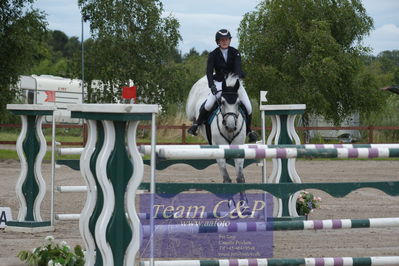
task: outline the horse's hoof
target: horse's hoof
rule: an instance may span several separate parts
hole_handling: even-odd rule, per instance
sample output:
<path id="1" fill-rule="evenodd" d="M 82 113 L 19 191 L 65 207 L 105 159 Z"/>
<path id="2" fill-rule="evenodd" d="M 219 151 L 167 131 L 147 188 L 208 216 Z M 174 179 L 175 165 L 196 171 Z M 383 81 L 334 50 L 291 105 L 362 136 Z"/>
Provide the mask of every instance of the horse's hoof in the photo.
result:
<path id="1" fill-rule="evenodd" d="M 245 183 L 245 178 L 237 178 L 236 181 L 238 183 Z"/>
<path id="2" fill-rule="evenodd" d="M 188 133 L 194 136 L 197 136 L 198 135 L 197 131 L 198 127 L 198 125 L 192 125 L 187 131 Z"/>
<path id="3" fill-rule="evenodd" d="M 248 139 L 250 143 L 254 143 L 258 140 L 258 136 L 256 132 L 252 131 L 248 133 Z"/>
<path id="4" fill-rule="evenodd" d="M 225 179 L 224 178 L 223 183 L 232 183 L 232 181 L 229 177 L 229 179 Z"/>

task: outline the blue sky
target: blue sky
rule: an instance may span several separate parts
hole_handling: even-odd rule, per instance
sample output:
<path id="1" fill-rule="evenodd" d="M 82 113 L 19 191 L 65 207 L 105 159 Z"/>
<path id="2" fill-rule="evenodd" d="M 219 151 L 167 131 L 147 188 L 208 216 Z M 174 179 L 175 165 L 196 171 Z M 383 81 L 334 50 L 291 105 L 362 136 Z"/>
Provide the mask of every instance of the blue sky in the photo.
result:
<path id="1" fill-rule="evenodd" d="M 180 24 L 180 32 L 183 39 L 180 44 L 179 47 L 183 54 L 187 52 L 193 47 L 200 52 L 204 50 L 211 50 L 215 48 L 214 35 L 217 30 L 221 28 L 228 28 L 233 34 L 232 46 L 238 46 L 236 35 L 238 27 L 243 15 L 248 12 L 255 10 L 256 5 L 261 1 L 257 0 L 164 0 L 163 3 L 165 11 L 165 15 L 171 14 L 179 20 Z M 374 19 L 374 29 L 368 37 L 364 39 L 364 44 L 372 48 L 375 55 L 384 50 L 399 50 L 399 0 L 363 0 L 364 7 L 366 8 L 368 15 Z M 46 12 L 50 30 L 62 30 L 69 36 L 81 36 L 81 26 L 80 11 L 76 1 L 72 0 L 36 0 L 34 6 Z M 89 35 L 89 24 L 85 22 L 84 33 L 86 39 Z"/>

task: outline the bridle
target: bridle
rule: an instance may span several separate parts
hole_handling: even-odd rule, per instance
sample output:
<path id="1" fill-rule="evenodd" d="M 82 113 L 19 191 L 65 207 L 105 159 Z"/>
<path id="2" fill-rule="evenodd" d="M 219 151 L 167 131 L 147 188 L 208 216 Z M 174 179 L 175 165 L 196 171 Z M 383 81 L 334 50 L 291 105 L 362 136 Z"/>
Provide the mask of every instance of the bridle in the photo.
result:
<path id="1" fill-rule="evenodd" d="M 222 123 L 226 128 L 227 129 L 226 125 L 226 121 L 228 117 L 232 116 L 234 119 L 234 131 L 236 131 L 237 127 L 238 113 L 232 112 L 223 113 L 221 108 L 220 107 L 220 112 L 222 116 Z"/>
<path id="2" fill-rule="evenodd" d="M 245 122 L 243 118 L 243 120 L 239 129 L 237 131 L 237 125 L 239 116 L 239 112 L 237 107 L 237 112 L 229 112 L 223 113 L 222 103 L 218 102 L 219 108 L 219 112 L 222 118 L 222 124 L 227 130 L 226 123 L 226 119 L 231 116 L 234 118 L 234 135 L 230 138 L 229 138 L 223 134 L 223 133 L 221 130 L 219 120 L 219 115 L 215 116 L 217 117 L 217 124 L 220 135 L 230 144 L 232 143 L 235 138 L 239 135 L 242 129 Z"/>

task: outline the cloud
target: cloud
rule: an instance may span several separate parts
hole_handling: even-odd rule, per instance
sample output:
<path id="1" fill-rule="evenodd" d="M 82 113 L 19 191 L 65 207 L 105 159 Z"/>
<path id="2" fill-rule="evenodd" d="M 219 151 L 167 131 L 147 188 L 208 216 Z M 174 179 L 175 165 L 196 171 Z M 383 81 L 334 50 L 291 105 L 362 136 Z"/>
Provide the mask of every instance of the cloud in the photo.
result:
<path id="1" fill-rule="evenodd" d="M 388 50 L 399 50 L 399 27 L 394 24 L 385 24 L 371 32 L 370 36 L 364 40 L 364 44 L 373 48 L 373 54 L 376 55 L 383 51 Z"/>
<path id="2" fill-rule="evenodd" d="M 200 0 L 202 1 L 194 0 L 167 0 L 163 1 L 162 0 L 165 11 L 179 12 L 186 13 L 207 13 L 211 12 L 216 13 L 220 13 L 234 15 L 241 15 L 247 12 L 254 10 L 255 6 L 262 0 L 236 0 L 232 1 L 226 0 Z"/>
<path id="3" fill-rule="evenodd" d="M 399 0 L 382 0 L 378 1 L 374 0 L 363 0 L 363 6 L 365 7 L 367 14 L 373 18 L 374 22 L 374 26 L 377 28 L 381 27 L 386 24 L 393 23 L 391 24 L 399 25 L 399 18 L 398 14 L 399 8 Z"/>
<path id="4" fill-rule="evenodd" d="M 204 50 L 212 50 L 216 47 L 214 37 L 217 30 L 224 28 L 229 29 L 233 35 L 232 46 L 238 46 L 237 37 L 237 29 L 242 18 L 241 16 L 235 16 L 222 14 L 204 13 L 173 13 L 174 17 L 180 21 L 180 32 L 183 39 L 180 45 L 181 50 L 185 53 L 193 47 L 195 47 L 198 52 L 202 52 Z"/>
<path id="5" fill-rule="evenodd" d="M 232 42 L 232 46 L 238 47 L 237 36 L 237 29 L 241 20 L 243 15 L 248 12 L 253 11 L 260 0 L 236 0 L 232 1 L 224 0 L 187 0 L 183 1 L 179 0 L 164 0 L 163 3 L 165 16 L 171 14 L 180 21 L 180 30 L 183 40 L 180 44 L 180 48 L 184 54 L 194 47 L 199 52 L 206 50 L 212 50 L 215 48 L 214 35 L 217 30 L 221 28 L 226 28 L 230 30 L 233 36 Z M 399 0 L 362 0 L 363 4 L 367 11 L 368 15 L 374 19 L 375 28 L 371 33 L 369 37 L 365 39 L 364 43 L 374 49 L 374 54 L 387 50 L 399 49 L 399 38 L 398 34 L 399 20 L 398 12 L 399 10 Z M 35 7 L 45 11 L 48 15 L 49 28 L 53 30 L 60 30 L 64 32 L 69 36 L 81 36 L 81 17 L 80 10 L 76 1 L 66 0 L 37 0 L 33 3 Z M 89 37 L 89 23 L 85 23 L 84 27 L 85 38 Z"/>
<path id="6" fill-rule="evenodd" d="M 393 40 L 398 40 L 397 38 L 399 35 L 399 27 L 393 24 L 386 24 L 376 30 L 375 33 L 378 36 L 383 36 Z"/>
<path id="7" fill-rule="evenodd" d="M 70 37 L 74 36 L 81 37 L 81 15 L 80 10 L 76 1 L 64 0 L 38 0 L 34 2 L 34 7 L 43 11 L 47 14 L 47 19 L 49 26 L 49 30 L 59 30 L 63 32 Z M 85 40 L 89 35 L 89 23 L 85 23 L 84 28 Z"/>
<path id="8" fill-rule="evenodd" d="M 185 0 L 183 5 L 182 0 L 168 0 L 164 2 L 164 15 L 170 14 L 179 20 L 180 24 L 180 30 L 183 40 L 179 46 L 183 53 L 187 53 L 193 46 L 199 52 L 205 50 L 212 51 L 216 46 L 214 36 L 218 29 L 225 28 L 231 31 L 233 37 L 231 45 L 237 47 L 238 45 L 237 30 L 244 14 L 248 12 L 253 11 L 260 0 L 236 0 L 232 1 L 220 0 Z"/>

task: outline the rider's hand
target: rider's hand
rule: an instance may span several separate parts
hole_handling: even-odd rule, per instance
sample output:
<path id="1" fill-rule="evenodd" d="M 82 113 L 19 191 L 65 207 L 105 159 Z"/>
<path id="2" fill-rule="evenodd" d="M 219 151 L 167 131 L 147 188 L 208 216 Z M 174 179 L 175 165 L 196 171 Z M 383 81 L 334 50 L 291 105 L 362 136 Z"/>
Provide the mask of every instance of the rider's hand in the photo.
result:
<path id="1" fill-rule="evenodd" d="M 213 84 L 210 89 L 211 89 L 212 94 L 215 95 L 217 93 L 217 89 L 215 85 Z"/>

